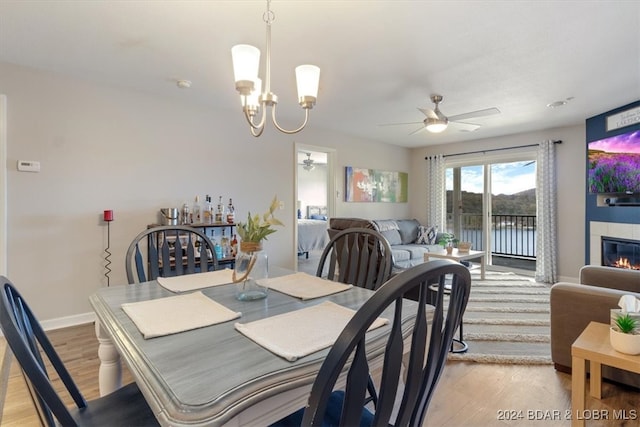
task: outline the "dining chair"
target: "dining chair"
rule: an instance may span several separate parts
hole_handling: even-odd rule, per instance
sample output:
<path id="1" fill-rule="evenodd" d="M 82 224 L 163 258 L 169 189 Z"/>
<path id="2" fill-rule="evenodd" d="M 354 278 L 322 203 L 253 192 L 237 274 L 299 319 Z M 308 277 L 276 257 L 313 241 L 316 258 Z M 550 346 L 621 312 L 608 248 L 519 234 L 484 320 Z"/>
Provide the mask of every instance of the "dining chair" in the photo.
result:
<path id="1" fill-rule="evenodd" d="M 155 426 L 159 425 L 152 411 L 135 383 L 124 386 L 112 393 L 94 400 L 86 401 L 31 310 L 21 295 L 6 277 L 0 276 L 1 291 L 0 296 L 0 327 L 14 356 L 22 369 L 31 398 L 36 408 L 42 425 L 51 426 L 59 425 L 70 426 L 98 426 L 115 425 Z M 54 387 L 47 370 L 48 363 L 55 372 L 75 404 L 72 408 L 67 407 Z"/>
<path id="2" fill-rule="evenodd" d="M 203 231 L 189 226 L 168 225 L 149 228 L 138 234 L 133 240 L 128 248 L 125 258 L 125 265 L 127 277 L 129 284 L 139 283 L 154 280 L 158 277 L 170 277 L 214 270 L 218 270 L 218 260 L 213 244 Z M 174 262 L 178 259 L 182 259 L 182 262 Z M 146 254 L 146 258 L 142 254 Z"/>
<path id="3" fill-rule="evenodd" d="M 343 230 L 332 235 L 320 258 L 316 276 L 321 277 L 325 274 L 325 265 L 327 263 L 326 278 L 348 284 L 373 290 L 381 285 L 390 278 L 393 265 L 393 260 L 390 247 L 386 238 L 376 230 L 355 227 Z M 369 395 L 368 400 L 377 406 L 377 392 L 373 380 L 369 378 Z"/>
<path id="4" fill-rule="evenodd" d="M 388 241 L 384 236 L 375 230 L 363 228 L 348 228 L 333 235 L 322 252 L 316 274 L 320 278 L 326 274 L 327 279 L 373 290 L 377 288 L 390 278 L 393 265 L 393 259 Z"/>
<path id="5" fill-rule="evenodd" d="M 330 350 L 314 381 L 306 407 L 278 422 L 273 426 L 319 426 L 323 425 L 340 426 L 368 426 L 373 425 L 422 426 L 429 405 L 445 365 L 454 334 L 460 322 L 469 297 L 471 282 L 469 270 L 459 263 L 449 260 L 435 260 L 404 270 L 384 284 L 363 304 L 343 330 Z M 391 321 L 381 372 L 380 393 L 375 413 L 365 407 L 368 366 L 365 342 L 367 330 L 386 308 L 393 308 L 391 315 L 385 314 Z M 403 342 L 402 311 L 406 293 L 418 289 L 417 316 L 411 331 L 411 345 L 405 349 Z M 438 283 L 433 317 L 428 310 L 428 286 L 432 283 Z M 334 391 L 335 383 L 344 370 L 346 362 L 350 362 L 346 375 L 346 384 L 343 390 Z M 450 295 L 445 299 L 445 276 L 452 285 Z M 397 401 L 397 415 L 391 419 Z M 402 386 L 403 366 L 406 375 Z"/>

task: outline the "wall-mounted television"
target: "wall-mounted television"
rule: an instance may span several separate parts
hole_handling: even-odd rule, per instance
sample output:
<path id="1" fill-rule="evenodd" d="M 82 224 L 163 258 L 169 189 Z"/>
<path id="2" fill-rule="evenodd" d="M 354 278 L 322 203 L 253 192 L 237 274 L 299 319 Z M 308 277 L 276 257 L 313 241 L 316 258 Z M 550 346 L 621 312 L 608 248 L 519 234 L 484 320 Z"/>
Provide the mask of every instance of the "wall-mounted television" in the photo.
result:
<path id="1" fill-rule="evenodd" d="M 588 143 L 588 188 L 590 193 L 625 194 L 640 194 L 640 130 L 636 130 Z"/>

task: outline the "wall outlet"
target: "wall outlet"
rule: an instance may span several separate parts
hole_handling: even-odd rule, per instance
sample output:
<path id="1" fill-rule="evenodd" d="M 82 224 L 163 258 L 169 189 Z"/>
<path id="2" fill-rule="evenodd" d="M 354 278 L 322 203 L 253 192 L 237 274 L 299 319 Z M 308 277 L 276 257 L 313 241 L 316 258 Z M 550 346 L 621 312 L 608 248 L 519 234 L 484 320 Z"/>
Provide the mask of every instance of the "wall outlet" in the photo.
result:
<path id="1" fill-rule="evenodd" d="M 284 202 L 285 201 L 279 201 L 279 208 L 280 210 L 284 210 L 285 205 Z"/>
<path id="2" fill-rule="evenodd" d="M 40 162 L 38 161 L 18 160 L 17 165 L 17 167 L 18 171 L 29 172 L 40 172 Z"/>

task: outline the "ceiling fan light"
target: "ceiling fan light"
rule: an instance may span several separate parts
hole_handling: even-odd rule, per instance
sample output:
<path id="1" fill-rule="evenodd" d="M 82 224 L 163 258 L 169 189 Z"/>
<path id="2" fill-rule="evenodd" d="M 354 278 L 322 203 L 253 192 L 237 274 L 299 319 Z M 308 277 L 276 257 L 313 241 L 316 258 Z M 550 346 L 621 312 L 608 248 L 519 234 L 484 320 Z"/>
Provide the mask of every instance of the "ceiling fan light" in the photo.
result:
<path id="1" fill-rule="evenodd" d="M 443 131 L 447 128 L 448 124 L 448 120 L 444 119 L 428 117 L 425 121 L 426 123 L 426 128 L 429 132 L 434 133 L 439 133 Z"/>
<path id="2" fill-rule="evenodd" d="M 311 153 L 307 153 L 307 159 L 302 160 L 304 164 L 303 169 L 306 171 L 310 171 L 314 169 L 315 167 L 314 162 L 311 158 Z"/>

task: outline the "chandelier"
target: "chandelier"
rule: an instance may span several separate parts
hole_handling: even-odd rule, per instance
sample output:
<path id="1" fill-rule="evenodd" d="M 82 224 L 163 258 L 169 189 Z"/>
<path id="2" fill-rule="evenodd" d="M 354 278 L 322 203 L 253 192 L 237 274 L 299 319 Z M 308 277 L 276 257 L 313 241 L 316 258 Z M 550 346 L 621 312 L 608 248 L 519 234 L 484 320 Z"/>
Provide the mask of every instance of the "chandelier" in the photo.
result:
<path id="1" fill-rule="evenodd" d="M 254 46 L 241 44 L 231 47 L 235 82 L 236 89 L 240 95 L 244 115 L 250 126 L 251 134 L 256 137 L 260 136 L 264 130 L 267 113 L 267 107 L 271 107 L 271 116 L 274 126 L 280 131 L 287 134 L 293 134 L 299 132 L 306 126 L 309 116 L 309 111 L 315 104 L 318 91 L 320 68 L 314 65 L 301 65 L 295 68 L 299 104 L 305 111 L 305 118 L 301 126 L 293 130 L 284 129 L 277 123 L 276 116 L 277 95 L 271 91 L 270 73 L 271 39 L 271 24 L 275 19 L 275 15 L 270 9 L 270 0 L 267 0 L 267 9 L 263 16 L 266 26 L 266 68 L 264 92 L 262 92 L 262 81 L 258 76 L 260 60 L 260 50 Z M 260 119 L 256 124 L 255 119 L 261 109 Z"/>

